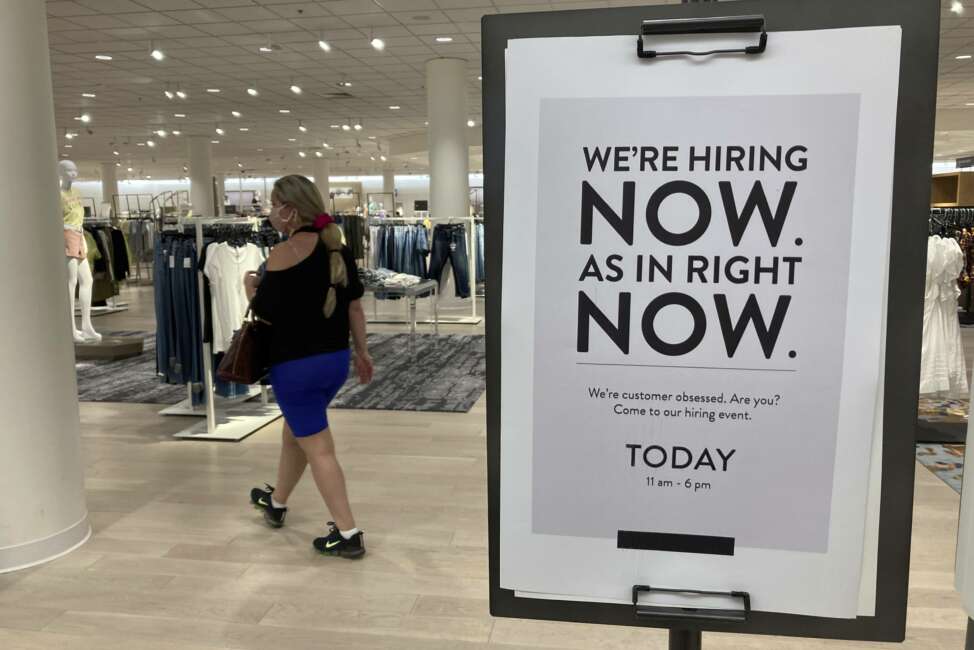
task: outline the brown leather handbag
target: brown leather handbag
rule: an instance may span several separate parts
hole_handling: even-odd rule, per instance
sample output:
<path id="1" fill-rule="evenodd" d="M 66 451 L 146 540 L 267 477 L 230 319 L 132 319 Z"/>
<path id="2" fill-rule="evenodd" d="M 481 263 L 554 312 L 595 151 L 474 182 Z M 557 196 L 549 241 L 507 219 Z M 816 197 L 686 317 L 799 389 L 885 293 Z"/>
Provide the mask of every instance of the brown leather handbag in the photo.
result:
<path id="1" fill-rule="evenodd" d="M 267 373 L 269 369 L 270 323 L 256 317 L 249 306 L 242 327 L 234 333 L 228 350 L 218 366 L 217 375 L 223 381 L 241 384 L 254 384 L 260 381 Z"/>

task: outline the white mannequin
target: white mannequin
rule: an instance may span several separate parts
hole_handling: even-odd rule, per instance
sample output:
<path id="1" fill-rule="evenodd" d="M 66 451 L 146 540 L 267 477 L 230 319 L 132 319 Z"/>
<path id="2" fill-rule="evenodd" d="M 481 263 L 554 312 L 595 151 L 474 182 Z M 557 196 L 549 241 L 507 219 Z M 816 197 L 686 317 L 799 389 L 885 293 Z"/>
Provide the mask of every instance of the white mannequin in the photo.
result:
<path id="1" fill-rule="evenodd" d="M 66 248 L 66 258 L 68 273 L 68 287 L 73 335 L 75 343 L 100 342 L 103 338 L 94 329 L 91 319 L 91 310 L 93 278 L 87 259 L 87 246 L 85 242 L 81 225 L 77 223 L 76 215 L 68 216 L 69 209 L 64 209 L 63 213 Z M 71 160 L 59 161 L 58 172 L 60 180 L 62 203 L 63 209 L 71 198 L 70 191 L 78 174 L 77 166 Z M 77 288 L 82 314 L 82 330 L 77 329 L 75 319 L 75 295 Z M 80 234 L 80 258 L 68 253 L 69 241 L 76 241 Z"/>

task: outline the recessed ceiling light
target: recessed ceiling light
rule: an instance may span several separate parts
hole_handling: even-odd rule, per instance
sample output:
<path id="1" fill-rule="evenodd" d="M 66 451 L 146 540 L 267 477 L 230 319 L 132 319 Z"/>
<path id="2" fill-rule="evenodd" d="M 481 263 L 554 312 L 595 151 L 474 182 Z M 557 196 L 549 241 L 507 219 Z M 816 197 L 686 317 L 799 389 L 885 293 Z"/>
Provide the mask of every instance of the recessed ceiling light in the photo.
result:
<path id="1" fill-rule="evenodd" d="M 242 127 L 238 130 L 241 132 L 249 132 L 249 128 L 245 127 Z"/>
<path id="2" fill-rule="evenodd" d="M 207 94 L 208 93 L 217 94 L 221 92 L 222 91 L 218 88 L 210 88 L 206 89 Z"/>
<path id="3" fill-rule="evenodd" d="M 243 168 L 243 164 L 238 162 L 237 164 L 238 168 Z"/>
<path id="4" fill-rule="evenodd" d="M 378 51 L 383 51 L 385 48 L 385 42 L 381 38 L 375 37 L 371 39 L 370 43 L 373 48 Z"/>
<path id="5" fill-rule="evenodd" d="M 258 89 L 254 86 L 255 87 L 249 87 L 247 88 L 247 92 L 250 96 L 255 97 L 259 95 L 259 93 Z"/>
<path id="6" fill-rule="evenodd" d="M 350 87 L 352 86 L 352 82 L 345 80 L 338 82 L 337 86 L 344 87 Z"/>
<path id="7" fill-rule="evenodd" d="M 130 173 L 134 171 L 132 167 L 128 167 L 127 170 Z"/>
<path id="8" fill-rule="evenodd" d="M 951 5 L 950 10 L 954 13 L 958 15 L 962 14 L 964 10 L 963 4 L 958 0 L 954 0 Z"/>
<path id="9" fill-rule="evenodd" d="M 182 113 L 175 113 L 172 115 L 176 118 L 186 118 L 186 114 Z"/>
<path id="10" fill-rule="evenodd" d="M 323 153 L 320 151 L 315 151 L 315 153 L 316 157 L 321 158 L 323 157 Z"/>
<path id="11" fill-rule="evenodd" d="M 115 163 L 116 168 L 117 167 L 121 167 L 121 163 L 120 162 L 116 162 L 118 163 Z"/>
<path id="12" fill-rule="evenodd" d="M 387 157 L 384 155 L 380 155 L 380 160 L 384 162 L 387 161 Z"/>
<path id="13" fill-rule="evenodd" d="M 307 133 L 308 129 L 303 123 L 299 121 L 298 130 L 303 133 Z"/>
<path id="14" fill-rule="evenodd" d="M 262 53 L 271 53 L 275 50 L 270 46 L 261 46 L 258 50 Z"/>
<path id="15" fill-rule="evenodd" d="M 87 98 L 93 99 L 97 97 L 95 93 L 82 93 L 82 97 Z"/>
<path id="16" fill-rule="evenodd" d="M 391 110 L 399 110 L 402 108 L 398 105 L 390 105 L 389 108 Z"/>
<path id="17" fill-rule="evenodd" d="M 100 61 L 111 61 L 113 60 L 113 56 L 100 54 L 95 56 L 96 59 Z"/>
<path id="18" fill-rule="evenodd" d="M 300 86 L 296 84 L 292 84 L 290 87 L 291 92 L 297 95 L 298 95 L 302 94 L 303 90 Z"/>
<path id="19" fill-rule="evenodd" d="M 157 145 L 156 144 L 153 140 L 148 140 L 147 139 L 146 144 L 149 148 L 153 148 Z"/>
<path id="20" fill-rule="evenodd" d="M 155 132 L 158 137 L 162 138 L 166 138 L 168 134 L 167 130 L 161 129 Z"/>
<path id="21" fill-rule="evenodd" d="M 376 136 L 368 136 L 368 139 L 371 140 L 375 140 L 377 139 Z"/>
<path id="22" fill-rule="evenodd" d="M 435 38 L 435 41 L 439 43 L 449 43 L 453 41 L 453 38 L 448 36 L 441 36 Z"/>
<path id="23" fill-rule="evenodd" d="M 164 92 L 164 96 L 165 95 L 167 99 L 172 100 L 175 98 L 175 94 L 167 88 Z"/>
<path id="24" fill-rule="evenodd" d="M 340 125 L 336 124 L 329 125 L 331 129 L 337 129 L 341 128 Z"/>
<path id="25" fill-rule="evenodd" d="M 235 111 L 231 111 L 231 115 L 235 118 L 239 118 L 243 116 L 242 115 L 239 111 L 233 110 Z"/>
<path id="26" fill-rule="evenodd" d="M 145 145 L 145 143 L 144 142 L 143 142 L 136 143 L 136 146 L 139 147 L 144 147 Z"/>
<path id="27" fill-rule="evenodd" d="M 165 58 L 165 54 L 161 49 L 157 48 L 153 48 L 150 54 L 152 58 L 156 60 L 162 62 Z"/>
<path id="28" fill-rule="evenodd" d="M 359 131 L 361 131 L 363 128 L 362 124 L 360 122 L 356 122 L 353 126 L 354 130 Z"/>
<path id="29" fill-rule="evenodd" d="M 343 131 L 351 131 L 352 128 L 351 125 L 347 124 L 343 124 L 341 128 L 342 128 Z"/>
<path id="30" fill-rule="evenodd" d="M 211 140 L 211 144 L 220 144 L 220 141 L 218 140 Z"/>
<path id="31" fill-rule="evenodd" d="M 329 149 L 332 147 L 327 143 L 322 143 L 322 146 L 327 149 Z"/>
<path id="32" fill-rule="evenodd" d="M 216 127 L 215 131 L 217 134 L 222 136 L 225 135 L 225 132 L 220 126 Z"/>
<path id="33" fill-rule="evenodd" d="M 120 155 L 120 152 L 118 151 L 113 151 L 113 155 L 118 156 Z"/>
<path id="34" fill-rule="evenodd" d="M 955 57 L 955 59 L 960 60 L 967 60 L 972 58 L 972 55 L 959 55 Z"/>
<path id="35" fill-rule="evenodd" d="M 331 47 L 329 43 L 322 39 L 321 38 L 318 42 L 319 48 L 326 52 L 330 52 L 332 48 Z"/>
<path id="36" fill-rule="evenodd" d="M 181 99 L 184 100 L 188 97 L 187 93 L 181 90 L 177 90 L 176 92 L 176 96 Z"/>
<path id="37" fill-rule="evenodd" d="M 288 109 L 279 109 L 279 113 L 282 114 L 290 114 L 291 111 Z"/>
<path id="38" fill-rule="evenodd" d="M 307 154 L 303 151 L 299 151 L 298 154 L 301 158 L 306 158 Z"/>
<path id="39" fill-rule="evenodd" d="M 482 75 L 478 75 L 477 79 L 478 81 L 482 81 Z"/>
<path id="40" fill-rule="evenodd" d="M 73 145 L 69 144 L 65 144 L 64 147 L 64 148 L 68 149 L 73 148 Z"/>
<path id="41" fill-rule="evenodd" d="M 152 176 L 151 175 L 147 175 L 144 177 L 148 180 L 151 180 L 152 178 Z"/>
<path id="42" fill-rule="evenodd" d="M 85 113 L 78 117 L 77 120 L 80 121 L 85 124 L 90 123 L 91 119 L 91 117 L 89 114 Z"/>
<path id="43" fill-rule="evenodd" d="M 288 138 L 288 141 L 291 142 L 295 142 L 298 140 L 295 138 Z"/>
<path id="44" fill-rule="evenodd" d="M 177 130 L 175 130 L 171 133 L 175 136 L 179 136 L 181 135 L 181 131 Z"/>
<path id="45" fill-rule="evenodd" d="M 78 135 L 72 132 L 68 132 L 66 133 L 65 134 L 65 138 L 69 140 L 71 140 L 77 136 Z"/>

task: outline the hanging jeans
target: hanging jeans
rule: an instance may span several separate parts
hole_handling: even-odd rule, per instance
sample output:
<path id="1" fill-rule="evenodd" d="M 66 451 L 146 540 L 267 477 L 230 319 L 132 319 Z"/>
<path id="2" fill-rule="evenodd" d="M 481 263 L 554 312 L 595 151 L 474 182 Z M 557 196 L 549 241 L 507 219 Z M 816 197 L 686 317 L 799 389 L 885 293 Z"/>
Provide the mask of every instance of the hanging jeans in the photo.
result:
<path id="1" fill-rule="evenodd" d="M 466 230 L 463 224 L 446 225 L 440 224 L 435 227 L 433 235 L 433 242 L 429 268 L 429 278 L 440 282 L 446 262 L 450 261 L 454 274 L 456 296 L 460 298 L 466 298 L 470 297 L 469 286 L 469 265 L 467 251 L 467 243 Z"/>

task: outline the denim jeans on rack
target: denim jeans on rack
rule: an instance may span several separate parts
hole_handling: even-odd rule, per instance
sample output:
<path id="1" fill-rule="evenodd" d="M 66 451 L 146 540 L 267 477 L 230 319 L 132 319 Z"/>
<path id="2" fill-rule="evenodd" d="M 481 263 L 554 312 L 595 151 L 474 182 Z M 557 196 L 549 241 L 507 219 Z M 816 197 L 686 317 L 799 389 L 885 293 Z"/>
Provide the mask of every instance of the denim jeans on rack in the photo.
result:
<path id="1" fill-rule="evenodd" d="M 480 223 L 475 225 L 476 277 L 478 282 L 485 282 L 485 257 L 484 224 Z"/>
<path id="2" fill-rule="evenodd" d="M 449 260 L 453 269 L 455 284 L 456 296 L 460 298 L 470 298 L 469 275 L 466 229 L 463 224 L 455 224 L 451 225 L 439 224 L 434 228 L 432 251 L 429 266 L 429 278 L 441 282 L 441 277 L 447 260 Z"/>
<path id="3" fill-rule="evenodd" d="M 154 296 L 156 320 L 156 371 L 167 382 L 174 382 L 172 363 L 174 356 L 172 346 L 174 342 L 174 323 L 172 307 L 171 275 L 169 269 L 169 254 L 174 243 L 172 239 L 166 240 L 159 238 L 154 248 Z"/>

